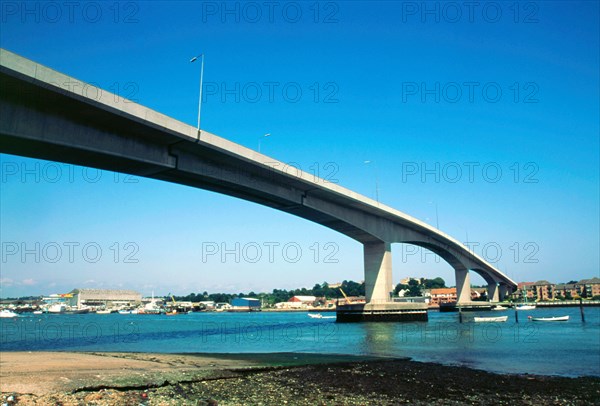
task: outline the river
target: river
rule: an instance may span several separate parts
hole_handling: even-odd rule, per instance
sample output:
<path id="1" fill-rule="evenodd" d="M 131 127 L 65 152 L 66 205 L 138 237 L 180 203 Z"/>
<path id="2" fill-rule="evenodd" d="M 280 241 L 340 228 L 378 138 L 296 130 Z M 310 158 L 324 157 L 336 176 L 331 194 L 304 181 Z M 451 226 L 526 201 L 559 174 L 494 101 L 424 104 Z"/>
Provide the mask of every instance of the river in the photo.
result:
<path id="1" fill-rule="evenodd" d="M 0 319 L 0 340 L 2 351 L 106 351 L 180 353 L 240 353 L 285 352 L 350 354 L 362 354 L 393 357 L 409 357 L 415 360 L 465 366 L 500 373 L 506 373 L 572 376 L 600 376 L 600 307 L 585 308 L 586 323 L 582 323 L 579 308 L 538 309 L 531 311 L 519 311 L 519 323 L 515 323 L 514 310 L 496 312 L 464 313 L 463 323 L 458 323 L 458 313 L 429 312 L 429 322 L 409 323 L 335 323 L 335 313 L 323 313 L 324 319 L 313 319 L 302 313 L 255 312 L 251 313 L 196 313 L 173 316 L 157 315 L 86 314 L 74 315 L 60 314 L 26 315 L 13 319 Z M 506 323 L 474 323 L 472 319 L 474 315 L 487 316 L 509 315 Z M 533 322 L 526 320 L 529 315 L 537 317 L 570 315 L 569 322 Z"/>

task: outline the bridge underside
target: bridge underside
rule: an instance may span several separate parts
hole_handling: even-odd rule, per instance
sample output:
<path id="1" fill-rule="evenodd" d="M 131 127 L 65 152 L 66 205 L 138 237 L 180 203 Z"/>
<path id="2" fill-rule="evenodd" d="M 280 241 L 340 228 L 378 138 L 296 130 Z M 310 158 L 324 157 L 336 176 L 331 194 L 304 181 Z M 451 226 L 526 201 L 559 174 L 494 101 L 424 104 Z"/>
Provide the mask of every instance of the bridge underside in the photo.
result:
<path id="1" fill-rule="evenodd" d="M 281 163 L 205 132 L 190 135 L 189 126 L 113 95 L 116 101 L 96 100 L 61 89 L 62 81 L 69 78 L 19 57 L 24 70 L 14 70 L 6 67 L 7 53 L 4 49 L 0 77 L 0 152 L 109 170 L 191 186 L 247 200 L 295 215 L 335 230 L 363 244 L 367 299 L 372 302 L 389 301 L 392 285 L 390 244 L 395 243 L 409 243 L 424 247 L 439 255 L 455 269 L 459 302 L 470 301 L 469 269 L 481 274 L 488 282 L 490 299 L 498 299 L 516 284 L 456 241 L 425 224 L 338 186 L 329 184 L 306 173 L 283 172 Z M 35 73 L 30 76 L 21 72 L 28 69 Z M 37 66 L 31 70 L 27 63 Z"/>

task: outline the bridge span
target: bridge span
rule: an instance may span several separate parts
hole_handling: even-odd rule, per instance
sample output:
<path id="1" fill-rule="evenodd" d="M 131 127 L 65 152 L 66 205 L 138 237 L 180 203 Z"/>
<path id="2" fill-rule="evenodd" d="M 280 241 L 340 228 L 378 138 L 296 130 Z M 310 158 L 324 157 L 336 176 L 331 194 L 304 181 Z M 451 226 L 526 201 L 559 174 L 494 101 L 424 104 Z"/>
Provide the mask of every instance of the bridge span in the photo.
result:
<path id="1" fill-rule="evenodd" d="M 393 289 L 391 243 L 413 244 L 435 252 L 455 269 L 458 303 L 465 304 L 471 301 L 469 270 L 478 273 L 488 283 L 488 296 L 491 301 L 499 301 L 517 287 L 516 283 L 454 238 L 415 218 L 338 185 L 304 172 L 284 170 L 285 164 L 213 134 L 196 128 L 106 91 L 99 92 L 81 91 L 90 85 L 27 59 L 4 49 L 0 49 L 0 152 L 91 167 L 152 178 L 217 192 L 257 203 L 304 218 L 344 234 L 363 244 L 366 293 L 367 303 L 388 303 Z"/>

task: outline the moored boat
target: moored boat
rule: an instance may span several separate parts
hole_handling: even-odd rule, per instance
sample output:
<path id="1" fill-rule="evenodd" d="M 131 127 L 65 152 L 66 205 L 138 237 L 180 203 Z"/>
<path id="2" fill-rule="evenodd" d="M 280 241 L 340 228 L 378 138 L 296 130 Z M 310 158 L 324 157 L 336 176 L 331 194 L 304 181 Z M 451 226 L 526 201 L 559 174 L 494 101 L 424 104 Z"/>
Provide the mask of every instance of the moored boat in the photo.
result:
<path id="1" fill-rule="evenodd" d="M 75 308 L 67 309 L 65 313 L 70 314 L 86 314 L 90 312 L 90 308 L 84 307 L 82 308 Z"/>
<path id="2" fill-rule="evenodd" d="M 8 309 L 5 309 L 0 311 L 0 318 L 11 318 L 18 317 L 18 314 Z"/>
<path id="3" fill-rule="evenodd" d="M 567 321 L 569 320 L 569 316 L 567 314 L 566 316 L 546 317 L 536 317 L 528 316 L 529 320 L 534 321 L 550 321 L 548 322 L 555 321 Z"/>
<path id="4" fill-rule="evenodd" d="M 67 308 L 65 304 L 60 304 L 56 303 L 58 304 L 54 304 L 48 307 L 48 313 L 52 313 L 56 314 L 63 313 L 67 310 Z"/>
<path id="5" fill-rule="evenodd" d="M 516 306 L 516 310 L 534 310 L 536 309 L 536 305 L 525 304 L 521 304 Z"/>
<path id="6" fill-rule="evenodd" d="M 508 318 L 508 316 L 499 316 L 497 317 L 474 317 L 474 321 L 477 322 L 506 322 Z"/>
<path id="7" fill-rule="evenodd" d="M 494 306 L 491 310 L 496 311 L 503 311 L 508 309 L 507 307 L 499 305 Z"/>

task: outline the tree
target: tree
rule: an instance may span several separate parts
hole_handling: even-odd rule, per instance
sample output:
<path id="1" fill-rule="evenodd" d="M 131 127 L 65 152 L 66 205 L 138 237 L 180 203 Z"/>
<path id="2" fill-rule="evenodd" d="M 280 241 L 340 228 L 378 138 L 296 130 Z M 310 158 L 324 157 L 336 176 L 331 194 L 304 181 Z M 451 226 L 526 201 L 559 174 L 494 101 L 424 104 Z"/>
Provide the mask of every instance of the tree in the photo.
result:
<path id="1" fill-rule="evenodd" d="M 394 290 L 394 295 L 397 296 L 401 290 L 405 290 L 405 291 L 409 289 L 409 285 L 405 284 L 404 284 L 398 283 L 400 284 L 397 284 Z"/>
<path id="2" fill-rule="evenodd" d="M 408 286 L 408 292 L 405 293 L 405 297 L 415 297 L 422 296 L 422 293 L 420 284 L 415 280 L 410 280 Z"/>
<path id="3" fill-rule="evenodd" d="M 445 282 L 441 277 L 437 277 L 433 279 L 423 279 L 422 281 L 422 285 L 423 283 L 425 289 L 429 289 L 444 288 L 446 287 Z"/>
<path id="4" fill-rule="evenodd" d="M 365 290 L 364 283 L 360 284 L 356 282 L 352 281 L 343 281 L 342 284 L 342 288 L 347 295 L 350 296 L 364 296 L 365 294 Z"/>

